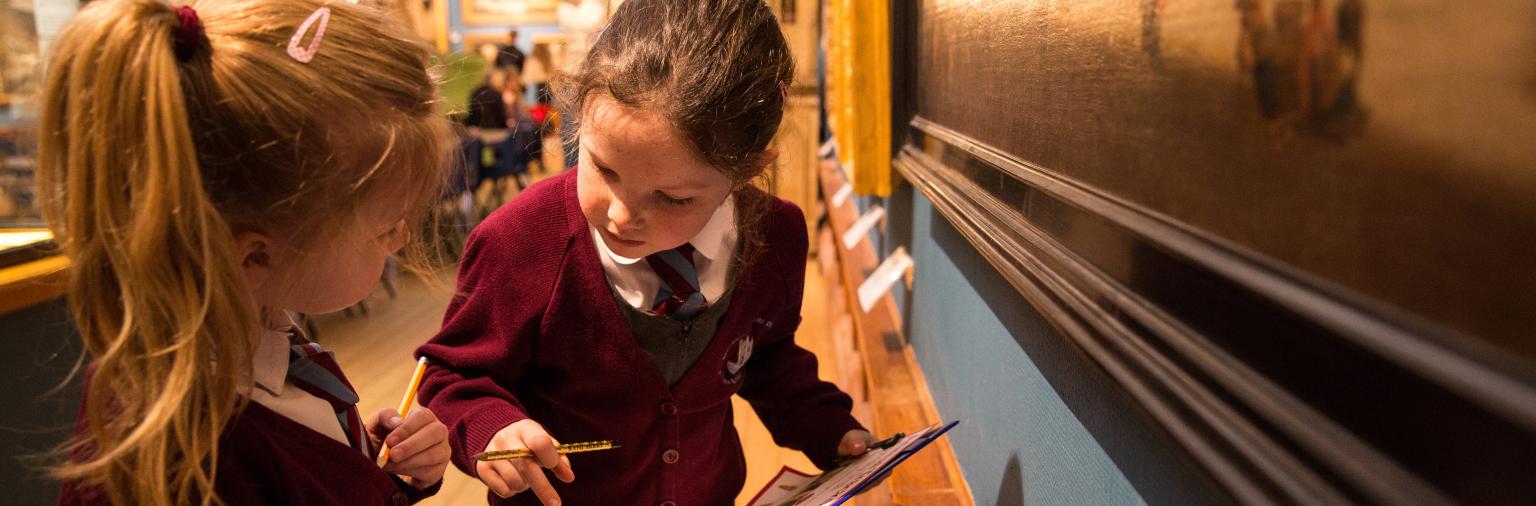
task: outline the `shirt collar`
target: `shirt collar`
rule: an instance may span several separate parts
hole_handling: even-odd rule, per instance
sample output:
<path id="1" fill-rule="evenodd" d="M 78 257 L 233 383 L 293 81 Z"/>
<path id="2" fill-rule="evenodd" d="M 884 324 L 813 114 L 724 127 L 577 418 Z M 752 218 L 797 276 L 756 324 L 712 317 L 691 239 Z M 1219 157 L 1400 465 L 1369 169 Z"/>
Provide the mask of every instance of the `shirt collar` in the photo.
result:
<path id="1" fill-rule="evenodd" d="M 736 236 L 734 195 L 727 197 L 723 203 L 717 207 L 710 219 L 700 231 L 691 241 L 696 251 L 704 257 L 712 261 L 716 261 L 732 253 L 734 249 Z"/>
<path id="2" fill-rule="evenodd" d="M 281 330 L 263 329 L 261 338 L 254 355 L 252 356 L 253 376 L 256 386 L 265 390 L 274 396 L 281 396 L 286 380 L 289 364 L 290 340 L 288 330 Z"/>
<path id="3" fill-rule="evenodd" d="M 738 232 L 735 223 L 734 195 L 727 197 L 723 203 L 717 207 L 709 220 L 704 226 L 690 241 L 697 253 L 712 262 L 734 252 Z M 644 259 L 623 256 L 609 249 L 596 228 L 589 226 L 598 249 L 619 265 L 632 265 Z"/>

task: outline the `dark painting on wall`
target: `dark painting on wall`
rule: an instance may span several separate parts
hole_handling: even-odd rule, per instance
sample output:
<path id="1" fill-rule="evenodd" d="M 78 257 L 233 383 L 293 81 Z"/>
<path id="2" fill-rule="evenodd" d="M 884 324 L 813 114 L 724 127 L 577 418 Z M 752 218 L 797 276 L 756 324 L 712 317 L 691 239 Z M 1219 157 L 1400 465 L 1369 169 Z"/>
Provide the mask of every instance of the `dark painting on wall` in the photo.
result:
<path id="1" fill-rule="evenodd" d="M 1536 59 L 1536 3 L 1520 0 L 1488 0 L 1402 4 L 1349 0 L 1142 0 L 1131 4 L 1101 0 L 985 2 L 920 1 L 914 52 L 914 114 L 1023 161 L 1122 198 L 1327 283 L 1442 326 L 1474 347 L 1491 346 L 1536 360 L 1536 276 L 1514 274 L 1536 269 L 1536 103 L 1530 62 Z"/>
<path id="2" fill-rule="evenodd" d="M 1521 473 L 1536 462 L 1536 274 L 1536 82 L 1536 4 L 1527 0 L 1388 2 L 1365 0 L 1012 0 L 1006 1 L 914 0 L 915 21 L 903 27 L 912 42 L 895 56 L 912 83 L 896 96 L 901 147 L 895 164 L 909 183 L 1041 314 L 1150 416 L 1237 503 L 1340 504 L 1534 503 L 1536 484 Z M 1167 481 L 1126 473 L 1139 489 Z"/>

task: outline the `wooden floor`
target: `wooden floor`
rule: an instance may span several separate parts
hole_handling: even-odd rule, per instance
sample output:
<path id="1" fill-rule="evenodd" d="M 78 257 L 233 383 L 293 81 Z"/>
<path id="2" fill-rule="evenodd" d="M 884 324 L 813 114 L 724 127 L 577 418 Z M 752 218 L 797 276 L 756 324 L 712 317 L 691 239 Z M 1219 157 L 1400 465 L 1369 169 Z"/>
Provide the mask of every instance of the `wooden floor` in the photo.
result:
<path id="1" fill-rule="evenodd" d="M 438 288 L 405 274 L 400 280 L 398 295 L 393 300 L 380 288 L 367 299 L 370 311 L 368 316 L 355 315 L 349 318 L 341 314 L 320 315 L 315 318 L 321 344 L 336 351 L 340 363 L 359 392 L 361 412 L 366 414 L 398 403 L 414 366 L 411 354 L 415 347 L 431 337 L 439 327 L 452 287 L 452 272 L 444 272 Z M 736 423 L 746 454 L 748 473 L 745 488 L 736 503 L 744 504 L 785 465 L 804 471 L 815 471 L 814 467 L 801 453 L 779 448 L 745 401 L 737 398 L 735 402 Z M 808 266 L 799 343 L 820 357 L 831 357 L 833 346 L 827 312 L 825 281 L 820 269 Z M 479 504 L 485 500 L 486 488 L 479 482 L 451 467 L 440 495 L 422 503 L 428 505 L 456 505 Z M 824 359 L 820 361 L 820 376 L 829 381 L 838 377 L 835 361 Z"/>

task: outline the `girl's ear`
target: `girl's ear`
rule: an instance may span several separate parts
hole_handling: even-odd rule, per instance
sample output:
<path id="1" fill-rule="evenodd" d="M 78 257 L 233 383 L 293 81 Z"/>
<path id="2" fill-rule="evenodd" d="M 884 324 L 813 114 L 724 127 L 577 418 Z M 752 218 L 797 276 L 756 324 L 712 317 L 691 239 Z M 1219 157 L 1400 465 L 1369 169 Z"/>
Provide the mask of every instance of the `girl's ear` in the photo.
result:
<path id="1" fill-rule="evenodd" d="M 760 156 L 758 161 L 755 165 L 752 172 L 752 177 L 756 177 L 762 174 L 779 156 L 779 151 L 775 148 L 769 148 Z"/>
<path id="2" fill-rule="evenodd" d="M 235 234 L 236 253 L 240 259 L 240 267 L 249 288 L 253 292 L 259 291 L 272 274 L 271 257 L 270 250 L 271 244 L 269 238 L 262 233 L 250 231 Z"/>
<path id="3" fill-rule="evenodd" d="M 763 174 L 772 163 L 776 160 L 779 155 L 779 151 L 774 148 L 769 148 L 759 155 L 758 159 L 746 174 L 739 181 L 738 188 L 746 185 L 756 178 Z"/>

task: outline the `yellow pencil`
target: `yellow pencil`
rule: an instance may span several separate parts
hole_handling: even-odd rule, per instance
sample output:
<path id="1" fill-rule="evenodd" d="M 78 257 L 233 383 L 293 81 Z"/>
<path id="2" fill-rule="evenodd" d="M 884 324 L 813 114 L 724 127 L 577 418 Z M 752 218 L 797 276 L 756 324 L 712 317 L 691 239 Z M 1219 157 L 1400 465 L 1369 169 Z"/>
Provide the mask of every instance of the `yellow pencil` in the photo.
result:
<path id="1" fill-rule="evenodd" d="M 556 453 L 565 454 L 589 452 L 619 448 L 619 444 L 610 440 L 556 445 Z M 532 451 L 525 449 L 489 451 L 477 454 L 471 457 L 478 461 L 507 460 L 517 458 L 530 458 L 534 456 Z"/>
<path id="2" fill-rule="evenodd" d="M 427 357 L 421 357 L 418 362 L 406 392 L 399 405 L 397 411 L 403 422 L 412 405 L 427 364 Z M 388 461 L 390 448 L 385 447 L 381 452 L 376 463 L 382 468 Z"/>

